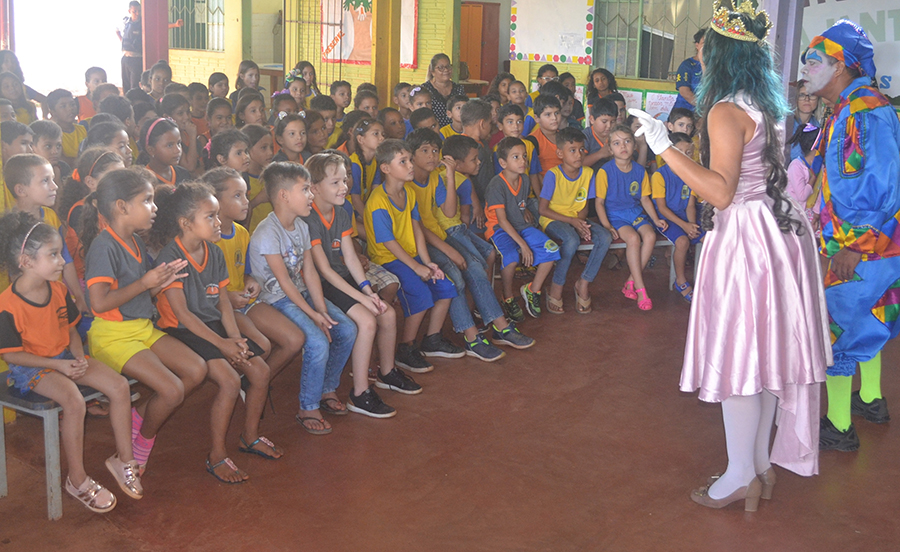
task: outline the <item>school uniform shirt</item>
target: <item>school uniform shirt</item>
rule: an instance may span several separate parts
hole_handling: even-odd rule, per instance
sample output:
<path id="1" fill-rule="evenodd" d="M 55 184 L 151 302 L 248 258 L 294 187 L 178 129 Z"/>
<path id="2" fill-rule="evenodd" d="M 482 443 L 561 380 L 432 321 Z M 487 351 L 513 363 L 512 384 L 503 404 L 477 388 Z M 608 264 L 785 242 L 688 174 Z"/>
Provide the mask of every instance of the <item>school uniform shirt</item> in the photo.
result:
<path id="1" fill-rule="evenodd" d="M 273 211 L 259 225 L 251 237 L 249 246 L 248 261 L 262 287 L 258 300 L 271 304 L 286 296 L 264 255 L 280 255 L 290 278 L 297 289 L 301 292 L 307 290 L 302 275 L 302 271 L 305 252 L 311 248 L 310 238 L 307 224 L 299 216 L 294 219 L 293 229 L 285 229 Z"/>
<path id="2" fill-rule="evenodd" d="M 255 206 L 250 213 L 250 221 L 248 231 L 252 234 L 260 222 L 273 211 L 273 207 L 270 201 L 265 201 Z M 258 175 L 254 175 L 247 173 L 243 173 L 243 177 L 248 187 L 248 199 L 253 200 L 259 194 L 264 191 L 264 186 Z"/>
<path id="3" fill-rule="evenodd" d="M 595 153 L 603 148 L 605 144 L 596 133 L 590 125 L 582 131 L 582 132 L 585 137 L 585 144 L 584 146 L 587 154 L 591 154 Z M 601 159 L 591 167 L 595 171 L 602 167 L 605 162 L 606 161 Z"/>
<path id="4" fill-rule="evenodd" d="M 686 59 L 680 64 L 676 73 L 676 90 L 686 86 L 694 93 L 699 86 L 702 76 L 702 67 L 700 61 L 692 57 Z M 691 104 L 679 93 L 673 108 L 684 108 L 694 112 L 695 106 Z"/>
<path id="5" fill-rule="evenodd" d="M 453 129 L 452 124 L 448 124 L 440 129 L 440 133 L 444 140 L 452 136 L 459 135 L 462 133 Z"/>
<path id="6" fill-rule="evenodd" d="M 499 174 L 492 179 L 485 194 L 485 207 L 487 222 L 485 236 L 489 239 L 500 227 L 496 210 L 502 207 L 505 211 L 505 216 L 516 232 L 520 232 L 531 225 L 525 221 L 524 214 L 526 203 L 530 190 L 530 184 L 527 179 L 520 175 L 517 184 L 509 182 L 503 174 Z"/>
<path id="7" fill-rule="evenodd" d="M 195 259 L 185 250 L 179 236 L 162 248 L 157 258 L 157 264 L 171 262 L 182 259 L 187 260 L 188 264 L 183 271 L 187 276 L 171 283 L 158 294 L 157 301 L 160 318 L 157 324 L 161 329 L 179 328 L 186 329 L 173 310 L 165 291 L 172 289 L 182 289 L 185 298 L 187 309 L 205 323 L 221 320 L 221 312 L 218 307 L 220 294 L 229 284 L 228 270 L 222 250 L 217 247 L 210 247 L 209 243 L 203 241 L 203 254 L 201 259 Z"/>
<path id="8" fill-rule="evenodd" d="M 689 186 L 666 165 L 653 174 L 651 178 L 651 197 L 656 205 L 656 199 L 664 198 L 667 207 L 677 214 L 685 213 L 687 208 L 692 191 Z"/>
<path id="9" fill-rule="evenodd" d="M 360 195 L 364 204 L 366 202 L 374 187 L 382 183 L 382 176 L 374 157 L 366 164 L 358 153 L 354 153 L 350 155 L 351 165 L 352 186 L 350 192 L 352 194 Z M 349 201 L 345 201 L 344 207 L 348 213 L 352 214 L 352 206 Z"/>
<path id="10" fill-rule="evenodd" d="M 85 140 L 87 136 L 87 128 L 75 123 L 73 132 L 62 132 L 62 146 L 63 156 L 71 158 L 77 158 L 79 153 L 79 147 L 81 142 Z"/>
<path id="11" fill-rule="evenodd" d="M 198 136 L 208 134 L 209 130 L 208 120 L 204 117 L 192 117 L 192 121 L 195 125 L 197 129 Z"/>
<path id="12" fill-rule="evenodd" d="M 533 110 L 529 107 L 528 111 L 523 120 L 523 125 L 522 130 L 521 137 L 524 138 L 530 135 L 537 126 L 537 122 Z"/>
<path id="13" fill-rule="evenodd" d="M 541 178 L 543 178 L 549 170 L 562 163 L 556 153 L 557 149 L 555 142 L 551 142 L 543 133 L 539 128 L 536 132 L 525 138 L 525 140 L 531 142 L 537 155 L 541 169 Z"/>
<path id="14" fill-rule="evenodd" d="M 78 96 L 76 99 L 78 103 L 78 120 L 82 122 L 87 121 L 96 114 L 92 101 L 85 95 L 83 96 Z"/>
<path id="15" fill-rule="evenodd" d="M 326 149 L 332 149 L 337 143 L 342 133 L 343 119 L 336 121 L 334 129 L 332 133 L 329 137 L 326 143 Z"/>
<path id="16" fill-rule="evenodd" d="M 145 245 L 139 236 L 133 235 L 123 239 L 108 226 L 92 242 L 85 260 L 85 276 L 87 289 L 98 283 L 109 283 L 112 289 L 124 288 L 143 277 L 146 272 L 153 268 Z M 154 308 L 151 295 L 148 291 L 139 294 L 119 307 L 103 312 L 98 312 L 91 307 L 95 316 L 110 321 L 120 321 L 152 318 Z"/>
<path id="17" fill-rule="evenodd" d="M 190 172 L 186 169 L 178 165 L 174 165 L 169 167 L 168 175 L 165 170 L 162 175 L 155 172 L 147 166 L 144 167 L 153 174 L 157 178 L 158 183 L 168 185 L 173 187 L 192 179 Z"/>
<path id="18" fill-rule="evenodd" d="M 645 169 L 633 161 L 631 170 L 627 173 L 622 172 L 616 165 L 615 158 L 604 165 L 596 174 L 596 197 L 604 198 L 604 206 L 607 211 L 627 210 L 641 207 L 640 200 L 642 196 L 650 196 L 651 192 L 649 180 Z"/>
<path id="19" fill-rule="evenodd" d="M 332 220 L 328 221 L 316 204 L 313 204 L 313 212 L 303 219 L 307 223 L 312 247 L 320 244 L 332 269 L 342 277 L 347 278 L 351 276 L 349 271 L 343 260 L 342 249 L 342 241 L 344 237 L 353 235 L 353 230 L 350 215 L 343 209 L 332 207 L 329 216 Z"/>
<path id="20" fill-rule="evenodd" d="M 369 257 L 373 263 L 383 265 L 398 259 L 387 248 L 384 243 L 392 240 L 396 241 L 410 256 L 414 257 L 418 255 L 412 223 L 413 220 L 421 221 L 420 213 L 417 206 L 416 195 L 411 183 L 407 183 L 404 187 L 405 202 L 401 205 L 395 205 L 382 186 L 375 188 L 372 192 L 367 203 L 364 218 L 364 226 L 366 231 Z"/>
<path id="21" fill-rule="evenodd" d="M 589 168 L 582 167 L 576 179 L 571 179 L 567 176 L 560 165 L 548 171 L 543 181 L 540 197 L 549 201 L 549 208 L 556 213 L 568 217 L 577 217 L 579 212 L 586 206 L 589 199 L 595 198 L 596 192 L 594 171 Z M 539 220 L 542 229 L 546 229 L 547 225 L 554 220 L 541 216 Z"/>
<path id="22" fill-rule="evenodd" d="M 439 223 L 434 213 L 436 201 L 435 199 L 436 189 L 439 183 L 444 183 L 440 171 L 436 170 L 430 173 L 427 181 L 421 183 L 414 180 L 406 184 L 415 194 L 421 222 L 423 226 L 435 234 L 442 240 L 446 240 L 446 233 Z"/>
<path id="23" fill-rule="evenodd" d="M 461 173 L 455 172 L 455 181 L 457 197 L 457 209 L 455 215 L 451 217 L 447 217 L 443 212 L 441 208 L 447 199 L 447 184 L 446 180 L 442 178 L 438 183 L 435 189 L 434 198 L 435 206 L 433 213 L 440 227 L 445 231 L 450 228 L 463 224 L 461 220 L 461 210 L 462 206 L 467 205 L 472 206 L 472 183 L 470 179 Z"/>
<path id="24" fill-rule="evenodd" d="M 35 303 L 17 293 L 14 285 L 9 287 L 0 294 L 0 354 L 19 352 L 26 352 L 45 358 L 52 358 L 63 352 L 69 345 L 69 329 L 77 324 L 81 317 L 80 313 L 64 284 L 60 282 L 47 282 L 51 294 L 44 304 Z"/>
<path id="25" fill-rule="evenodd" d="M 528 170 L 527 175 L 540 175 L 542 172 L 540 162 L 537 156 L 534 155 L 534 151 L 535 147 L 533 142 L 528 140 L 523 140 L 526 150 L 526 158 Z M 495 174 L 500 174 L 502 170 L 497 153 L 496 143 L 493 147 L 493 163 Z"/>
<path id="26" fill-rule="evenodd" d="M 245 285 L 245 274 L 251 274 L 251 268 L 247 262 L 247 255 L 250 239 L 250 235 L 246 228 L 237 223 L 233 223 L 231 231 L 227 233 L 223 230 L 221 237 L 215 244 L 222 252 L 224 256 L 228 273 L 229 283 L 227 287 L 228 291 L 243 292 Z"/>

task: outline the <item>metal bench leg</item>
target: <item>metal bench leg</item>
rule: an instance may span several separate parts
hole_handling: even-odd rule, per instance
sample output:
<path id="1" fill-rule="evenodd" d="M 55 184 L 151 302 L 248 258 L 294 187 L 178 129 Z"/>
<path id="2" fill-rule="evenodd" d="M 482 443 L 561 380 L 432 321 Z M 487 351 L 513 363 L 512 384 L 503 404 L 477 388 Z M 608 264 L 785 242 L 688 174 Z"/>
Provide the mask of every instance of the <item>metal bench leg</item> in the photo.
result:
<path id="1" fill-rule="evenodd" d="M 59 417 L 60 408 L 42 412 L 44 432 L 45 464 L 48 510 L 48 518 L 53 521 L 62 518 L 62 495 L 60 465 Z"/>
<path id="2" fill-rule="evenodd" d="M 7 472 L 7 468 L 5 444 L 5 434 L 4 421 L 2 417 L 3 406 L 0 406 L 0 498 L 4 497 L 8 495 Z"/>
<path id="3" fill-rule="evenodd" d="M 669 269 L 670 267 L 669 275 L 669 290 L 672 291 L 676 282 L 676 273 L 674 263 L 674 257 L 675 247 L 674 244 L 671 248 L 669 263 Z"/>

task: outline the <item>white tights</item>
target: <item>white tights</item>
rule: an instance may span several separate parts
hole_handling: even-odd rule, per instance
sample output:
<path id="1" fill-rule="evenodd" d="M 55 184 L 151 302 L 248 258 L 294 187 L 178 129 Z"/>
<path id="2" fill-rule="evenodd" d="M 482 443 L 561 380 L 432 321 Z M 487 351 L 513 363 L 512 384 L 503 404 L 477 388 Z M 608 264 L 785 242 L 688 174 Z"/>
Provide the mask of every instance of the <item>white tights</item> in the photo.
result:
<path id="1" fill-rule="evenodd" d="M 764 389 L 762 393 L 750 396 L 732 396 L 722 402 L 723 419 L 726 437 L 726 444 L 728 463 L 726 471 L 709 489 L 709 497 L 716 499 L 720 499 L 749 484 L 756 475 L 765 472 L 771 465 L 769 459 L 769 444 L 778 397 Z"/>

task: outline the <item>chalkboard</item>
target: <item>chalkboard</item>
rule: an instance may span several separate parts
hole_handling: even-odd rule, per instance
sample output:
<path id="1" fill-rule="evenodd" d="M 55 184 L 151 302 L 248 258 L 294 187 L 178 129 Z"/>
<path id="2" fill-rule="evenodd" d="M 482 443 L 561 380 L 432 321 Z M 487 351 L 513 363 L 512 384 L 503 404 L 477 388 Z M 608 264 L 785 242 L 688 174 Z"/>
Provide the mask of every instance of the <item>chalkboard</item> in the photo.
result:
<path id="1" fill-rule="evenodd" d="M 510 40 L 510 59 L 543 62 L 558 62 L 591 65 L 593 54 L 594 6 L 595 0 L 556 0 L 552 2 L 541 2 L 533 0 L 511 0 Z"/>

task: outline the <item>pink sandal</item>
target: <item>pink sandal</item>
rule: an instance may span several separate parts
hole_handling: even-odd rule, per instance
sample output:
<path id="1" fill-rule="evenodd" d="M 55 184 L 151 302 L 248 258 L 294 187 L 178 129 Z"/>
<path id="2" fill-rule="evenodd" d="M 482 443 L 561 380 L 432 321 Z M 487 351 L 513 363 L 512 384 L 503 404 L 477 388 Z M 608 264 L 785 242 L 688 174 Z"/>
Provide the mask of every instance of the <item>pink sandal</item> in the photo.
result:
<path id="1" fill-rule="evenodd" d="M 643 293 L 644 299 L 638 300 L 637 304 L 640 310 L 648 311 L 652 309 L 652 301 L 648 296 L 646 292 L 646 288 L 635 289 L 636 298 L 638 293 Z"/>
<path id="2" fill-rule="evenodd" d="M 637 294 L 634 287 L 634 281 L 632 280 L 627 281 L 622 289 L 622 293 L 626 298 L 634 300 L 637 299 Z"/>

